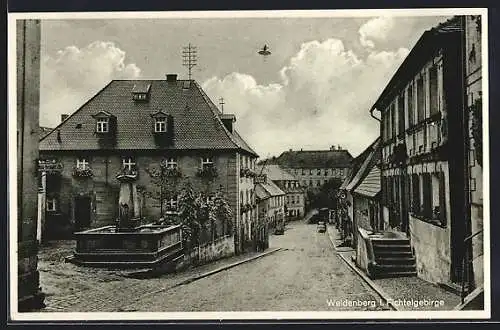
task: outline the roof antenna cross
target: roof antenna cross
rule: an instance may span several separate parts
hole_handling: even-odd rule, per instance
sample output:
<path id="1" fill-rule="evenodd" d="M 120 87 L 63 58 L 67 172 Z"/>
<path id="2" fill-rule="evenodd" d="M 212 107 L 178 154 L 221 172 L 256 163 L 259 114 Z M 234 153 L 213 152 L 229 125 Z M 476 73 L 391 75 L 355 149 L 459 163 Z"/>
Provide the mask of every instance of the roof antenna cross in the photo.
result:
<path id="1" fill-rule="evenodd" d="M 188 68 L 188 72 L 189 80 L 191 80 L 192 76 L 192 68 L 197 65 L 197 51 L 195 46 L 192 46 L 189 42 L 188 46 L 183 47 L 182 53 L 183 61 L 183 66 L 187 67 Z"/>

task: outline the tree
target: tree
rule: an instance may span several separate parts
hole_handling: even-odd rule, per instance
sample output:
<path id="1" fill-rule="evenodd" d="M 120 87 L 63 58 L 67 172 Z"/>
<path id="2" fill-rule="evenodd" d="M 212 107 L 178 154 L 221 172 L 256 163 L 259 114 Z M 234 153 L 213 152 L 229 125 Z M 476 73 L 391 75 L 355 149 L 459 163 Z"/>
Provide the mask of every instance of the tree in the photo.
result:
<path id="1" fill-rule="evenodd" d="M 200 197 L 194 191 L 190 183 L 187 183 L 185 187 L 182 190 L 179 196 L 179 203 L 180 219 L 184 235 L 185 238 L 189 245 L 198 245 L 200 241 L 200 233 L 202 228 L 202 224 L 199 220 L 201 204 Z"/>
<path id="2" fill-rule="evenodd" d="M 151 183 L 152 189 L 145 192 L 146 196 L 158 202 L 160 206 L 160 212 L 162 219 L 164 216 L 165 206 L 165 201 L 175 196 L 176 196 L 177 191 L 176 191 L 178 180 L 182 175 L 178 168 L 172 168 L 166 167 L 164 162 L 162 161 L 159 167 L 154 167 L 146 168 L 145 170 L 151 178 Z"/>
<path id="3" fill-rule="evenodd" d="M 336 208 L 336 196 L 339 188 L 343 181 L 339 178 L 332 178 L 323 185 L 318 189 L 313 191 L 308 191 L 308 196 L 310 203 L 311 208 Z"/>

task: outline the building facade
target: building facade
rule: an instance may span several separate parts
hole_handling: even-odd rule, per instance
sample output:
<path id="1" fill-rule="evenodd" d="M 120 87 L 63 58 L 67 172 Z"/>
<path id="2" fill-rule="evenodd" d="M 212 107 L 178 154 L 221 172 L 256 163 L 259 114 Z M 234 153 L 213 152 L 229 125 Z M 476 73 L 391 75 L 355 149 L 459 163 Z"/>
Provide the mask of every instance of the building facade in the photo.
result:
<path id="1" fill-rule="evenodd" d="M 303 218 L 305 214 L 305 198 L 304 189 L 300 185 L 298 178 L 282 168 L 278 165 L 270 164 L 272 165 L 262 165 L 258 167 L 257 172 L 260 173 L 265 174 L 269 180 L 273 181 L 279 188 L 285 192 L 285 215 L 288 220 Z"/>
<path id="2" fill-rule="evenodd" d="M 475 16 L 465 16 L 465 22 L 466 44 L 465 43 L 466 66 L 466 85 L 468 124 L 468 143 L 469 187 L 470 192 L 469 199 L 471 208 L 470 209 L 471 231 L 469 248 L 471 249 L 470 258 L 472 261 L 472 265 L 470 282 L 471 288 L 482 287 L 484 280 L 483 266 L 484 268 L 483 257 L 484 250 L 483 239 L 483 162 L 482 115 L 483 111 L 482 100 L 482 52 L 481 15 Z"/>
<path id="3" fill-rule="evenodd" d="M 257 183 L 255 189 L 257 199 L 259 216 L 266 223 L 268 229 L 275 229 L 280 223 L 284 223 L 285 219 L 285 199 L 286 193 L 282 190 L 271 180 L 264 174 L 262 174 L 257 176 Z"/>
<path id="4" fill-rule="evenodd" d="M 234 128 L 235 116 L 221 113 L 196 82 L 188 80 L 178 80 L 176 75 L 168 74 L 165 80 L 113 80 L 70 116 L 63 116 L 61 124 L 40 140 L 40 155 L 43 161 L 58 164 L 59 171 L 46 175 L 46 228 L 53 237 L 66 237 L 74 231 L 114 224 L 124 207 L 137 223 L 155 221 L 171 212 L 177 212 L 179 203 L 178 198 L 182 189 L 189 187 L 203 198 L 211 199 L 217 191 L 223 193 L 232 209 L 234 218 L 231 226 L 219 222 L 216 227 L 217 235 L 234 234 L 228 232 L 232 227 L 235 237 L 235 252 L 242 251 L 245 223 L 254 213 L 253 209 L 243 212 L 240 206 L 251 202 L 250 196 L 254 194 L 252 171 L 257 155 L 245 142 Z"/>
<path id="5" fill-rule="evenodd" d="M 38 249 L 37 232 L 37 199 L 38 187 L 37 183 L 38 135 L 32 132 L 38 132 L 39 122 L 39 104 L 40 96 L 39 92 L 40 76 L 40 37 L 41 29 L 39 20 L 17 20 L 16 25 L 16 72 L 17 84 L 16 88 L 17 98 L 17 229 L 17 284 L 18 310 L 22 312 L 44 307 L 44 295 L 41 291 L 37 266 L 37 253 Z"/>
<path id="6" fill-rule="evenodd" d="M 382 184 L 382 227 L 387 230 L 403 233 L 410 239 L 413 252 L 416 256 L 418 276 L 428 281 L 458 287 L 468 270 L 462 267 L 468 249 L 464 240 L 470 233 L 470 219 L 464 216 L 470 207 L 464 192 L 468 190 L 468 179 L 464 175 L 467 165 L 467 150 L 465 142 L 468 134 L 464 124 L 465 97 L 464 34 L 463 17 L 454 17 L 423 34 L 384 90 L 371 111 L 377 110 L 381 112 Z"/>

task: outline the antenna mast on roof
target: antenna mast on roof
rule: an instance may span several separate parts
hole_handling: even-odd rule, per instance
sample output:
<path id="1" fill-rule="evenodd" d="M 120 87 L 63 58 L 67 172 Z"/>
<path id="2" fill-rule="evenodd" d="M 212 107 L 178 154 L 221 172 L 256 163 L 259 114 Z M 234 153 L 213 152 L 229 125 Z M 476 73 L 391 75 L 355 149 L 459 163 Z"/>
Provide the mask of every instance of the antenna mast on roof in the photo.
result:
<path id="1" fill-rule="evenodd" d="M 183 61 L 183 66 L 187 67 L 188 69 L 188 75 L 190 81 L 192 77 L 192 68 L 197 65 L 197 51 L 195 46 L 192 46 L 189 42 L 188 46 L 183 47 L 182 53 Z"/>

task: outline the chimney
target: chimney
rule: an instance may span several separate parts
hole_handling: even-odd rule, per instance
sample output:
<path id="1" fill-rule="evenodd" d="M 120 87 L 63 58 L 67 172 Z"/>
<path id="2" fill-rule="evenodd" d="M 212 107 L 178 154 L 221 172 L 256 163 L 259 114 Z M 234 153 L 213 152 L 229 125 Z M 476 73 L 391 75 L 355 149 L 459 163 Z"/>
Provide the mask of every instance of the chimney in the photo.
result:
<path id="1" fill-rule="evenodd" d="M 338 145 L 338 149 L 336 150 L 342 150 L 342 149 L 340 145 Z"/>
<path id="2" fill-rule="evenodd" d="M 236 120 L 236 119 L 235 115 L 231 114 L 221 114 L 220 117 L 222 122 L 228 131 L 232 133 L 233 131 L 233 124 Z"/>
<path id="3" fill-rule="evenodd" d="M 335 146 L 333 144 L 330 148 L 330 152 L 331 151 L 335 150 Z"/>
<path id="4" fill-rule="evenodd" d="M 65 121 L 69 116 L 68 114 L 61 114 L 61 123 Z"/>
<path id="5" fill-rule="evenodd" d="M 166 77 L 166 81 L 170 83 L 178 81 L 177 80 L 177 74 L 167 74 Z"/>
<path id="6" fill-rule="evenodd" d="M 289 152 L 292 152 L 294 150 L 290 149 L 289 148 Z"/>

